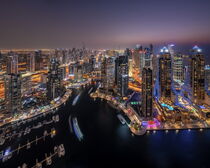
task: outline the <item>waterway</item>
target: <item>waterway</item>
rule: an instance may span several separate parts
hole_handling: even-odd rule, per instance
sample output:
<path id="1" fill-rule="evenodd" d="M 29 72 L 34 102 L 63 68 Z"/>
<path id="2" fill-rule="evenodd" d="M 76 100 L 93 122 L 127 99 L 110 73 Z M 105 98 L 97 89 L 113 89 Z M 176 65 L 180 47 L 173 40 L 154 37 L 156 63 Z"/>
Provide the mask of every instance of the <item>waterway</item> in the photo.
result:
<path id="1" fill-rule="evenodd" d="M 49 129 L 54 126 L 58 134 L 53 139 L 49 138 L 28 150 L 22 151 L 19 155 L 14 157 L 4 164 L 0 163 L 0 168 L 16 168 L 24 162 L 29 165 L 33 165 L 38 157 L 38 161 L 44 158 L 44 154 L 53 151 L 53 146 L 55 145 L 64 144 L 66 151 L 65 157 L 59 158 L 53 161 L 53 165 L 50 167 L 61 168 L 111 167 L 115 166 L 120 167 L 132 167 L 171 168 L 183 168 L 189 167 L 202 168 L 206 168 L 210 167 L 210 163 L 209 159 L 210 153 L 210 130 L 203 130 L 202 132 L 198 130 L 183 130 L 178 132 L 172 131 L 167 132 L 161 131 L 151 132 L 142 136 L 133 136 L 130 131 L 127 125 L 122 125 L 117 116 L 117 111 L 109 106 L 106 102 L 99 99 L 94 100 L 90 98 L 88 93 L 91 87 L 88 87 L 74 92 L 72 98 L 68 101 L 66 105 L 59 110 L 60 118 L 60 122 L 50 126 L 46 126 L 33 133 L 27 138 L 17 139 L 19 144 L 29 138 L 32 138 L 36 135 L 42 135 L 44 129 Z M 78 119 L 77 120 L 79 128 L 83 136 L 82 140 L 79 140 L 75 133 L 71 133 L 69 123 L 69 117 Z M 73 103 L 75 98 L 79 93 L 80 96 L 76 103 Z"/>

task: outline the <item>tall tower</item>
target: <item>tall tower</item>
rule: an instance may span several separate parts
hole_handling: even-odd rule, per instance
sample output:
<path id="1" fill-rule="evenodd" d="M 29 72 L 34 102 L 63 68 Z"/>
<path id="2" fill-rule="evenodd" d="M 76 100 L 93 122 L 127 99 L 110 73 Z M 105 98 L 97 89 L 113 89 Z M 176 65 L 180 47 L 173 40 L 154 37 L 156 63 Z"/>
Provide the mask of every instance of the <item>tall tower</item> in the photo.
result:
<path id="1" fill-rule="evenodd" d="M 147 66 L 143 68 L 142 75 L 142 81 L 143 79 L 142 86 L 142 110 L 144 117 L 152 117 L 153 105 L 153 73 L 151 67 Z"/>
<path id="2" fill-rule="evenodd" d="M 178 54 L 174 54 L 173 61 L 173 67 L 172 65 L 173 73 L 173 80 L 174 86 L 176 90 L 180 90 L 184 80 L 184 72 L 183 57 L 181 53 L 176 53 Z"/>
<path id="3" fill-rule="evenodd" d="M 206 65 L 205 68 L 205 76 L 206 90 L 209 91 L 210 91 L 210 65 Z"/>
<path id="4" fill-rule="evenodd" d="M 35 71 L 37 71 L 41 70 L 41 65 L 42 59 L 41 55 L 42 56 L 41 50 L 36 50 L 35 53 Z"/>
<path id="5" fill-rule="evenodd" d="M 7 73 L 8 74 L 12 73 L 17 74 L 18 72 L 18 55 L 17 54 L 13 52 L 9 52 L 7 58 L 7 62 L 6 60 L 7 64 L 6 63 L 7 67 L 7 71 L 6 69 Z"/>
<path id="6" fill-rule="evenodd" d="M 194 46 L 192 50 L 191 59 L 191 66 L 190 70 L 191 74 L 191 78 L 190 82 L 191 88 L 191 98 L 193 102 L 198 104 L 202 104 L 205 98 L 205 69 L 204 54 L 203 56 L 202 51 L 198 46 Z"/>
<path id="7" fill-rule="evenodd" d="M 7 108 L 8 112 L 12 115 L 16 114 L 20 111 L 21 105 L 21 78 L 20 74 L 17 74 L 11 73 L 6 75 L 6 94 Z"/>
<path id="8" fill-rule="evenodd" d="M 102 85 L 103 89 L 105 89 L 107 91 L 114 88 L 115 82 L 115 58 L 113 57 L 105 57 L 102 63 L 101 69 Z"/>
<path id="9" fill-rule="evenodd" d="M 171 77 L 172 77 L 171 66 L 171 56 L 167 47 L 163 47 L 165 48 L 161 49 L 159 61 L 159 83 L 160 91 L 160 95 L 162 99 L 166 99 L 171 100 L 172 91 L 171 90 L 171 86 L 172 82 Z"/>
<path id="10" fill-rule="evenodd" d="M 143 64 L 143 68 L 141 72 L 142 74 L 142 109 L 143 116 L 149 118 L 147 117 L 151 118 L 152 116 L 153 106 L 152 108 L 153 100 L 153 79 L 152 62 L 152 51 L 153 47 L 151 45 L 150 48 L 145 48 L 144 51 L 144 57 L 142 58 Z"/>
<path id="11" fill-rule="evenodd" d="M 47 96 L 48 100 L 52 100 L 60 96 L 62 91 L 61 79 L 61 75 L 58 73 L 60 72 L 59 69 L 59 65 L 60 65 L 57 59 L 56 58 L 52 58 L 50 64 L 49 72 L 48 73 L 47 90 Z"/>
<path id="12" fill-rule="evenodd" d="M 116 69 L 117 79 L 116 77 L 117 83 L 116 81 L 117 85 L 117 93 L 122 97 L 127 96 L 128 88 L 128 79 L 129 81 L 128 72 L 128 55 L 123 55 L 125 56 L 119 56 L 116 61 Z"/>

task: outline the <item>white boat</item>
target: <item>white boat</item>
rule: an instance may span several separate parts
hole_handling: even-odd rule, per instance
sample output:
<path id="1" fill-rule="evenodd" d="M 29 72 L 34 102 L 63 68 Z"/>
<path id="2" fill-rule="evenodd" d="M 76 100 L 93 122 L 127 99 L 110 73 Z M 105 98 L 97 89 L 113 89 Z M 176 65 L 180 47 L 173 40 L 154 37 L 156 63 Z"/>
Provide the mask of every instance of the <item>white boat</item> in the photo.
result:
<path id="1" fill-rule="evenodd" d="M 48 166 L 52 164 L 52 162 L 51 153 L 49 157 L 48 158 L 47 154 L 45 154 L 46 162 L 47 167 Z"/>
<path id="2" fill-rule="evenodd" d="M 121 114 L 118 114 L 117 116 L 121 123 L 124 125 L 126 122 L 124 118 Z"/>
<path id="3" fill-rule="evenodd" d="M 36 126 L 32 127 L 35 129 L 37 129 L 43 126 L 40 121 Z"/>
<path id="4" fill-rule="evenodd" d="M 36 163 L 35 168 L 42 168 L 42 164 L 39 162 L 38 161 L 36 158 Z"/>
<path id="5" fill-rule="evenodd" d="M 22 166 L 22 168 L 27 168 L 27 164 L 25 162 Z"/>
<path id="6" fill-rule="evenodd" d="M 83 138 L 83 135 L 78 124 L 77 118 L 73 118 L 73 128 L 76 135 L 80 142 Z"/>
<path id="7" fill-rule="evenodd" d="M 93 89 L 92 87 L 88 92 L 89 95 Z"/>
<path id="8" fill-rule="evenodd" d="M 62 143 L 59 147 L 58 145 L 58 156 L 60 157 L 65 155 L 65 149 L 63 144 Z"/>

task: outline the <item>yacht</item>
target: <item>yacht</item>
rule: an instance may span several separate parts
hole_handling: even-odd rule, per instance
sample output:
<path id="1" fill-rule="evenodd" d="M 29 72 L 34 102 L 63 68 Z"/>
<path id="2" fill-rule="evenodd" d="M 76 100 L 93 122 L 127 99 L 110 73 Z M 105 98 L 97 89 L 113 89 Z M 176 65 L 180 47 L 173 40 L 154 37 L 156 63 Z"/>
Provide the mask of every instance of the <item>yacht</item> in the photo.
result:
<path id="1" fill-rule="evenodd" d="M 60 157 L 65 155 L 65 149 L 63 144 L 62 143 L 59 147 L 58 145 L 58 156 Z"/>
<path id="2" fill-rule="evenodd" d="M 46 165 L 49 166 L 53 163 L 52 162 L 51 153 L 49 157 L 48 158 L 47 154 L 45 154 L 46 161 Z"/>
<path id="3" fill-rule="evenodd" d="M 43 126 L 40 121 L 38 124 L 39 125 L 37 125 L 32 128 L 37 129 Z"/>
<path id="4" fill-rule="evenodd" d="M 126 123 L 124 117 L 120 114 L 117 115 L 117 116 L 120 121 L 123 125 Z"/>
<path id="5" fill-rule="evenodd" d="M 36 163 L 35 168 L 42 168 L 42 164 L 39 162 L 38 161 L 36 158 Z"/>

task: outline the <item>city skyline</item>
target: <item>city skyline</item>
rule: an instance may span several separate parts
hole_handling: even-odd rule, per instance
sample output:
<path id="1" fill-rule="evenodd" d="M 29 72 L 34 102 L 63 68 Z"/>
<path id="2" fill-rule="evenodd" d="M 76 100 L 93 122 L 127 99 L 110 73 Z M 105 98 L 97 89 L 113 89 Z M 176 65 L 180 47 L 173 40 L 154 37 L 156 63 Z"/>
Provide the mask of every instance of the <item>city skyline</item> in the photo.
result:
<path id="1" fill-rule="evenodd" d="M 202 3 L 196 0 L 174 1 L 169 1 L 164 0 L 158 1 L 149 0 L 131 1 L 124 0 L 119 2 L 110 0 L 101 2 L 93 0 L 87 2 L 83 0 L 75 1 L 59 0 L 49 1 L 39 1 L 29 2 L 22 0 L 17 2 L 13 1 L 2 1 L 0 15 L 2 21 L 0 35 L 1 39 L 0 48 L 68 48 L 81 46 L 84 44 L 90 48 L 123 48 L 130 47 L 136 44 L 143 44 L 152 43 L 156 45 L 161 45 L 173 42 L 179 45 L 195 44 L 206 45 L 210 45 L 210 35 L 208 27 L 210 26 L 208 7 L 210 4 L 209 0 L 203 0 Z M 10 8 L 10 12 L 6 11 Z"/>
<path id="2" fill-rule="evenodd" d="M 209 0 L 67 0 L 38 0 L 34 1 L 22 0 L 2 0 L 0 14 L 1 23 L 0 34 L 0 168 L 7 168 L 46 168 L 51 166 L 56 168 L 73 167 L 107 167 L 128 167 L 163 168 L 210 167 L 209 159 L 210 115 L 210 25 Z"/>

